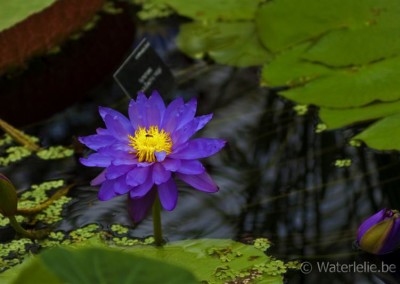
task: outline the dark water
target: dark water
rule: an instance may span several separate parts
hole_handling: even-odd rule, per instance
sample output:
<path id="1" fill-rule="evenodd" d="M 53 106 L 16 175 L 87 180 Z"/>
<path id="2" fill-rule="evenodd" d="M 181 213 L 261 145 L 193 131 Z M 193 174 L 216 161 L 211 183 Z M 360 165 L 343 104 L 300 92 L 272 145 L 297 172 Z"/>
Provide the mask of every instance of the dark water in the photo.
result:
<path id="1" fill-rule="evenodd" d="M 174 45 L 174 37 L 177 32 L 177 20 L 146 23 L 136 22 L 125 13 L 104 24 L 100 25 L 90 32 L 102 36 L 113 25 L 131 28 L 120 29 L 113 39 L 97 43 L 111 48 L 104 54 L 89 53 L 85 55 L 98 57 L 84 62 L 78 59 L 72 64 L 82 78 L 96 78 L 89 82 L 82 80 L 69 86 L 68 76 L 60 80 L 57 90 L 69 87 L 75 98 L 60 106 L 56 105 L 53 97 L 47 113 L 36 116 L 36 108 L 21 109 L 15 106 L 9 118 L 11 122 L 25 125 L 24 130 L 40 137 L 44 145 L 71 144 L 74 136 L 92 134 L 102 123 L 97 112 L 97 105 L 113 107 L 126 114 L 128 100 L 112 79 L 112 73 L 140 39 L 145 35 L 177 76 L 177 90 L 165 100 L 181 95 L 186 99 L 196 96 L 199 100 L 199 115 L 214 112 L 214 117 L 201 136 L 225 138 L 230 144 L 219 154 L 203 162 L 220 187 L 220 191 L 214 195 L 196 191 L 182 184 L 177 208 L 172 212 L 164 212 L 162 217 L 165 237 L 170 241 L 193 238 L 229 238 L 246 241 L 259 237 L 268 237 L 274 244 L 270 251 L 273 256 L 286 260 L 299 259 L 309 261 L 315 268 L 312 274 L 288 273 L 287 280 L 291 283 L 399 283 L 395 275 L 384 273 L 319 273 L 315 267 L 323 261 L 346 263 L 381 263 L 382 259 L 362 254 L 354 248 L 357 227 L 364 218 L 384 207 L 398 208 L 400 204 L 399 183 L 400 161 L 396 153 L 378 153 L 365 148 L 355 148 L 347 145 L 347 141 L 358 129 L 347 129 L 329 132 L 315 133 L 315 127 L 318 122 L 316 111 L 312 109 L 304 116 L 298 116 L 293 109 L 293 104 L 280 98 L 275 91 L 258 87 L 259 70 L 254 68 L 240 69 L 194 61 L 179 53 Z M 95 222 L 105 227 L 118 223 L 133 226 L 126 211 L 126 195 L 104 203 L 97 200 L 97 188 L 89 187 L 89 182 L 100 170 L 81 167 L 75 158 L 50 163 L 30 158 L 3 170 L 21 188 L 28 188 L 30 184 L 60 178 L 80 184 L 69 194 L 75 199 L 65 211 L 66 218 L 57 229 L 68 230 Z M 2 79 L 0 88 L 9 88 L 13 84 L 25 89 L 32 83 L 23 76 L 42 76 L 49 81 L 55 80 L 45 70 L 53 68 L 48 59 L 36 59 L 25 73 L 10 79 Z M 134 237 L 144 237 L 152 234 L 151 218 L 147 218 L 134 229 Z M 79 49 L 79 42 L 61 51 L 53 60 L 74 60 L 69 53 Z M 108 61 L 106 53 L 119 51 L 118 55 L 99 73 L 94 62 Z M 351 167 L 339 168 L 334 165 L 337 159 L 352 159 Z M 382 258 L 387 264 L 399 259 L 395 253 Z M 55 90 L 43 91 L 49 96 L 55 96 Z M 59 91 L 62 98 L 68 95 L 65 91 Z"/>

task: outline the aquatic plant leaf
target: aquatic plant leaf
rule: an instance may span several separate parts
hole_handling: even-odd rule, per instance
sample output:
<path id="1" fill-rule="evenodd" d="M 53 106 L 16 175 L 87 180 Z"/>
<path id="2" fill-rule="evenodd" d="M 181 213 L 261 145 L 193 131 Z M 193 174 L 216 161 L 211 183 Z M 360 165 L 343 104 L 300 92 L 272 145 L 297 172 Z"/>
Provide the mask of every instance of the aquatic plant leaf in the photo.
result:
<path id="1" fill-rule="evenodd" d="M 315 64 L 301 58 L 301 55 L 310 47 L 310 43 L 304 43 L 291 48 L 282 53 L 276 55 L 273 60 L 265 64 L 262 69 L 261 82 L 261 86 L 293 86 L 302 85 L 309 81 L 314 80 L 322 76 L 325 76 L 335 71 L 321 64 Z"/>
<path id="2" fill-rule="evenodd" d="M 261 41 L 273 52 L 277 52 L 294 45 L 307 41 L 314 40 L 333 30 L 340 29 L 352 29 L 362 26 L 372 18 L 374 18 L 374 9 L 378 9 L 386 4 L 391 2 L 391 0 L 380 1 L 368 0 L 356 0 L 352 1 L 334 0 L 322 0 L 318 1 L 310 0 L 301 1 L 285 0 L 269 1 L 259 8 L 256 18 L 257 25 Z"/>
<path id="3" fill-rule="evenodd" d="M 327 65 L 336 67 L 343 66 L 361 65 L 392 57 L 400 54 L 400 21 L 397 19 L 400 12 L 400 1 L 380 1 L 371 8 L 371 15 L 363 25 L 355 27 L 351 27 L 330 31 L 319 39 L 316 44 L 312 45 L 308 51 L 304 54 L 304 58 L 313 62 L 320 62 Z"/>
<path id="4" fill-rule="evenodd" d="M 382 150 L 400 150 L 400 113 L 394 115 L 388 116 L 382 119 L 375 123 L 359 134 L 354 137 L 353 136 L 353 140 L 360 140 L 370 147 L 375 149 Z"/>
<path id="5" fill-rule="evenodd" d="M 231 281 L 245 283 L 252 279 L 257 283 L 270 283 L 283 284 L 283 276 L 289 268 L 294 270 L 299 265 L 293 262 L 286 263 L 268 256 L 263 252 L 271 245 L 267 239 L 257 239 L 252 246 L 226 239 L 205 239 L 180 241 L 167 244 L 160 248 L 147 245 L 127 245 L 121 253 L 121 247 L 117 246 L 118 250 L 110 250 L 109 246 L 97 236 L 83 242 L 70 245 L 75 250 L 68 250 L 57 247 L 27 260 L 22 264 L 0 274 L 0 279 L 6 284 L 15 284 L 26 283 L 27 279 L 52 280 L 51 283 L 109 283 L 104 281 L 111 279 L 115 283 L 144 283 L 175 283 L 197 283 L 204 281 L 211 283 L 225 283 Z M 44 281 L 36 283 L 49 283 L 49 281 Z M 156 269 L 157 273 L 153 273 Z"/>
<path id="6" fill-rule="evenodd" d="M 134 247 L 128 250 L 132 253 L 164 261 L 187 269 L 193 272 L 199 281 L 207 281 L 210 283 L 223 283 L 228 281 L 241 280 L 241 283 L 252 276 L 257 278 L 258 283 L 283 283 L 283 279 L 282 275 L 286 272 L 286 266 L 282 261 L 274 259 L 266 255 L 263 251 L 252 246 L 226 239 L 199 239 L 197 240 L 188 240 L 180 241 L 168 244 L 161 248 L 149 246 Z"/>
<path id="7" fill-rule="evenodd" d="M 398 113 L 400 96 L 399 92 L 400 36 L 400 23 L 397 18 L 400 11 L 400 2 L 393 0 L 375 1 L 371 0 L 361 1 L 328 0 L 316 1 L 306 0 L 300 4 L 293 0 L 281 0 L 264 3 L 255 16 L 260 39 L 267 48 L 274 52 L 272 60 L 263 66 L 261 85 L 266 86 L 285 86 L 290 87 L 279 94 L 302 105 L 312 104 L 320 107 L 320 117 L 328 129 L 336 128 L 381 118 Z M 371 147 L 379 149 L 400 149 L 400 146 L 386 145 L 383 140 L 393 140 L 387 136 L 392 135 L 390 131 L 386 133 L 379 131 L 383 126 L 395 128 L 397 124 L 394 118 L 377 122 L 376 126 L 368 128 L 366 136 L 361 133 L 357 137 Z M 380 137 L 373 137 L 379 133 Z"/>
<path id="8" fill-rule="evenodd" d="M 331 73 L 327 76 L 314 80 L 303 86 L 280 93 L 285 97 L 294 101 L 300 104 L 314 104 L 320 106 L 338 108 L 359 107 L 377 101 L 391 101 L 400 99 L 399 84 L 400 70 L 398 67 L 400 63 L 400 56 L 382 61 L 370 65 L 341 69 Z"/>
<path id="9" fill-rule="evenodd" d="M 179 14 L 191 18 L 209 20 L 249 20 L 254 18 L 259 1 L 260 0 L 243 0 L 239 1 L 233 0 L 207 0 L 197 1 L 175 0 L 161 0 L 166 4 L 173 9 Z"/>
<path id="10" fill-rule="evenodd" d="M 7 1 L 3 0 L 4 1 L 0 1 L 0 32 L 11 27 L 27 18 L 28 17 L 33 14 L 39 12 L 48 7 L 56 1 L 54 0 L 32 0 L 28 1 L 20 0 Z"/>
<path id="11" fill-rule="evenodd" d="M 114 250 L 98 248 L 86 248 L 71 250 L 64 249 L 59 247 L 49 250 L 38 256 L 31 259 L 15 280 L 11 283 L 15 284 L 24 283 L 80 283 L 84 284 L 99 283 L 147 283 L 186 284 L 197 283 L 195 277 L 188 271 L 179 267 L 159 261 L 126 253 L 119 250 Z"/>
<path id="12" fill-rule="evenodd" d="M 260 65 L 266 62 L 270 56 L 267 50 L 262 46 L 257 37 L 255 24 L 251 21 L 240 21 L 236 22 L 195 22 L 184 24 L 181 26 L 177 41 L 178 46 L 183 52 L 192 57 L 199 58 L 203 57 L 207 54 L 218 63 L 243 67 L 249 66 Z"/>
<path id="13" fill-rule="evenodd" d="M 321 107 L 319 113 L 320 118 L 327 127 L 327 129 L 333 129 L 342 127 L 354 124 L 360 122 L 374 120 L 390 115 L 398 113 L 400 108 L 400 101 L 392 101 L 394 102 L 380 103 L 376 103 L 362 107 L 356 108 L 334 109 Z"/>

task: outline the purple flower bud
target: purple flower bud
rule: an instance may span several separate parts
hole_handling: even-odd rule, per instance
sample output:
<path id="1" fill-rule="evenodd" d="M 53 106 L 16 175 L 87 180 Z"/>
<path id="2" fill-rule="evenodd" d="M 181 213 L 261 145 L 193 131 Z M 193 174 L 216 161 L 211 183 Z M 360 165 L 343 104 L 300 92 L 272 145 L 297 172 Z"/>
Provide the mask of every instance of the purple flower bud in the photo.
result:
<path id="1" fill-rule="evenodd" d="M 382 210 L 371 216 L 362 223 L 358 230 L 357 242 L 360 248 L 365 251 L 370 253 L 379 255 L 388 253 L 396 249 L 400 243 L 400 213 L 396 210 L 382 209 Z"/>
<path id="2" fill-rule="evenodd" d="M 0 213 L 7 217 L 9 217 L 15 215 L 17 210 L 17 201 L 18 203 L 16 190 L 14 186 L 9 179 L 2 174 L 0 174 Z"/>

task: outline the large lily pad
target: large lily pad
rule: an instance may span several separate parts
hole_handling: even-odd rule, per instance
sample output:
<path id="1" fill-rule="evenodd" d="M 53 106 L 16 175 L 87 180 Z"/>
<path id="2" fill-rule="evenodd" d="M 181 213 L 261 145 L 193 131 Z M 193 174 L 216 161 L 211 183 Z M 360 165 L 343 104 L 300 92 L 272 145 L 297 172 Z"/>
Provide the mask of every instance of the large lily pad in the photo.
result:
<path id="1" fill-rule="evenodd" d="M 373 148 L 385 150 L 394 149 L 400 150 L 400 144 L 392 138 L 393 132 L 388 129 L 396 129 L 400 117 L 392 114 L 399 113 L 400 85 L 399 76 L 400 56 L 400 22 L 397 17 L 400 12 L 400 2 L 394 0 L 374 1 L 370 0 L 364 1 L 327 0 L 317 1 L 308 0 L 300 2 L 293 0 L 279 0 L 265 3 L 258 12 L 256 20 L 260 37 L 265 46 L 275 52 L 273 59 L 263 66 L 262 84 L 269 86 L 289 86 L 288 90 L 281 92 L 283 96 L 300 104 L 312 104 L 320 107 L 320 117 L 329 129 L 351 125 L 361 122 L 389 117 L 378 122 L 355 137 Z"/>
<path id="2" fill-rule="evenodd" d="M 243 0 L 239 1 L 235 0 L 207 0 L 197 1 L 175 0 L 162 0 L 162 2 L 175 10 L 181 15 L 192 18 L 208 20 L 246 20 L 253 19 L 259 2 L 259 0 Z"/>
<path id="3" fill-rule="evenodd" d="M 148 284 L 157 283 L 180 284 L 193 284 L 197 282 L 194 276 L 188 271 L 179 267 L 159 261 L 126 253 L 121 251 L 96 248 L 86 248 L 73 250 L 69 250 L 62 248 L 56 248 L 45 252 L 41 255 L 32 259 L 12 283 L 14 284 L 31 283 L 80 283 L 84 284 L 97 283 L 139 283 Z"/>
<path id="4" fill-rule="evenodd" d="M 196 22 L 183 24 L 180 29 L 180 33 L 177 40 L 177 44 L 181 50 L 190 56 L 197 58 L 201 58 L 207 54 L 218 63 L 243 67 L 247 66 L 260 65 L 266 62 L 269 57 L 269 53 L 261 44 L 257 37 L 256 28 L 253 21 L 238 21 L 236 22 Z"/>
<path id="5" fill-rule="evenodd" d="M 32 0 L 28 1 L 22 0 L 14 0 L 10 1 L 8 0 L 0 0 L 0 32 L 11 27 L 19 22 L 23 21 L 31 15 L 39 12 L 48 7 L 56 1 L 54 0 Z"/>
<path id="6" fill-rule="evenodd" d="M 123 247 L 104 242 L 97 236 L 84 242 L 80 242 L 70 245 L 68 249 L 59 248 L 47 250 L 43 253 L 29 259 L 22 264 L 11 269 L 0 275 L 1 283 L 11 284 L 28 283 L 27 279 L 41 283 L 173 283 L 223 283 L 236 281 L 238 283 L 283 283 L 283 276 L 289 268 L 297 268 L 297 263 L 285 263 L 268 256 L 264 252 L 269 246 L 269 241 L 265 239 L 257 239 L 253 245 L 248 245 L 225 239 L 206 239 L 181 241 L 170 243 L 161 248 L 147 245 L 131 245 Z M 114 247 L 112 251 L 110 245 Z"/>

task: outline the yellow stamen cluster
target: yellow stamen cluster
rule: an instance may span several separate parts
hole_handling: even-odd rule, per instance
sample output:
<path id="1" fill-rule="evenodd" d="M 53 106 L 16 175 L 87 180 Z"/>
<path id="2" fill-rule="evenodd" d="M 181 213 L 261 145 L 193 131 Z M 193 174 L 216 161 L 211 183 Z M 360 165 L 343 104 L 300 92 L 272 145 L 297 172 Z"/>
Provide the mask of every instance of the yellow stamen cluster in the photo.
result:
<path id="1" fill-rule="evenodd" d="M 155 152 L 160 152 L 164 151 L 167 155 L 171 153 L 172 141 L 169 133 L 164 131 L 164 129 L 159 130 L 158 126 L 151 126 L 147 129 L 144 127 L 139 127 L 135 132 L 134 136 L 129 135 L 130 144 L 129 145 L 136 151 L 132 151 L 137 155 L 139 162 L 155 162 L 156 160 Z"/>

